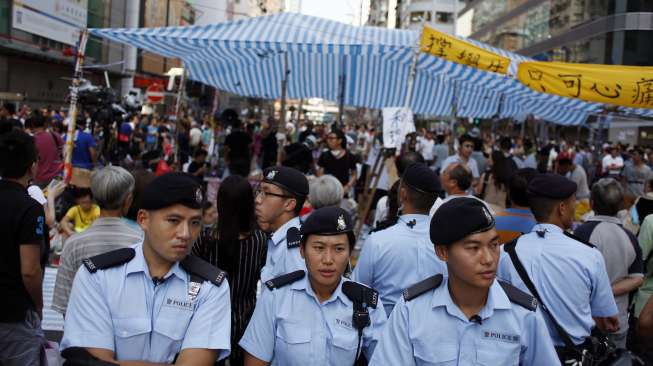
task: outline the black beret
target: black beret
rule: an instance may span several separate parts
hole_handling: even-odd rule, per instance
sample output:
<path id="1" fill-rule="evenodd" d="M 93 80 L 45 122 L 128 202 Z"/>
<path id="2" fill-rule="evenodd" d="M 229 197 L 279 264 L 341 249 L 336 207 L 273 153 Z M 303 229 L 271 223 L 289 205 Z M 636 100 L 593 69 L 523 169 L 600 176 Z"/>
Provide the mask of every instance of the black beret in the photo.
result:
<path id="1" fill-rule="evenodd" d="M 414 163 L 405 170 L 401 179 L 402 183 L 419 192 L 432 193 L 439 193 L 441 190 L 440 180 L 433 170 L 431 170 L 425 163 Z"/>
<path id="2" fill-rule="evenodd" d="M 147 210 L 155 210 L 165 208 L 176 204 L 180 204 L 193 209 L 202 209 L 203 197 L 201 187 L 195 178 L 185 173 L 177 172 L 173 172 L 157 177 L 148 184 L 145 187 L 141 197 L 141 208 Z"/>
<path id="3" fill-rule="evenodd" d="M 281 188 L 298 197 L 306 197 L 309 192 L 309 186 L 307 178 L 298 170 L 293 168 L 282 166 L 275 167 L 271 167 L 264 170 L 262 182 L 273 184 Z"/>
<path id="4" fill-rule="evenodd" d="M 530 196 L 542 197 L 559 200 L 564 200 L 572 196 L 577 190 L 577 184 L 562 175 L 549 173 L 542 174 L 538 174 L 528 183 L 527 192 Z"/>
<path id="5" fill-rule="evenodd" d="M 495 219 L 483 202 L 475 198 L 460 197 L 451 199 L 443 203 L 437 210 L 431 220 L 430 227 L 430 239 L 436 245 L 449 245 L 464 238 L 469 235 L 490 230 L 495 226 Z"/>
<path id="6" fill-rule="evenodd" d="M 303 240 L 306 240 L 307 236 L 312 234 L 325 235 L 332 235 L 347 234 L 350 241 L 350 245 L 353 245 L 355 241 L 353 232 L 354 228 L 353 221 L 349 213 L 345 210 L 339 207 L 331 206 L 318 209 L 311 213 L 302 226 L 300 230 Z"/>

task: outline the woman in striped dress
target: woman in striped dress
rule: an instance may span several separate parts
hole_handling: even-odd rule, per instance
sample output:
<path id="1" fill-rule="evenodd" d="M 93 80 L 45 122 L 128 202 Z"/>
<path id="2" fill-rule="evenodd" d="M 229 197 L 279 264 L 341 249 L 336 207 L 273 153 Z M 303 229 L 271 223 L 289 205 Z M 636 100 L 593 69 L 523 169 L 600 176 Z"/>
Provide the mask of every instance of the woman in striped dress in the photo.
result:
<path id="1" fill-rule="evenodd" d="M 238 344 L 249 322 L 255 307 L 257 284 L 260 278 L 260 272 L 266 261 L 267 245 L 267 237 L 265 233 L 255 227 L 254 206 L 254 197 L 252 188 L 247 180 L 239 176 L 230 176 L 222 182 L 218 191 L 217 200 L 218 223 L 204 230 L 193 247 L 193 254 L 198 256 L 227 272 L 231 293 L 232 318 L 231 329 L 231 345 L 230 366 L 236 366 L 243 365 L 243 353 Z"/>

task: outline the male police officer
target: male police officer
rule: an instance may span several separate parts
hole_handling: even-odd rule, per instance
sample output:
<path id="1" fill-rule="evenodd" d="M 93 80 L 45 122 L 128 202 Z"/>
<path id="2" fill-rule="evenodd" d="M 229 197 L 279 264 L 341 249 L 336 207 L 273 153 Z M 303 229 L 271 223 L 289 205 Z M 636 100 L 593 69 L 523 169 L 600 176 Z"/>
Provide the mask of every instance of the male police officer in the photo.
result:
<path id="1" fill-rule="evenodd" d="M 224 272 L 196 257 L 188 254 L 202 227 L 202 192 L 195 179 L 183 173 L 171 173 L 156 178 L 144 190 L 141 209 L 138 213 L 138 222 L 144 233 L 144 242 L 133 247 L 120 249 L 86 259 L 75 278 L 65 320 L 65 330 L 61 346 L 64 357 L 73 358 L 83 355 L 123 365 L 154 365 L 175 363 L 186 365 L 213 365 L 217 357 L 224 358 L 230 353 L 230 303 L 229 288 Z"/>
<path id="2" fill-rule="evenodd" d="M 273 232 L 271 238 L 268 242 L 268 249 L 266 263 L 261 272 L 261 280 L 265 282 L 280 275 L 297 270 L 306 270 L 305 264 L 299 253 L 300 240 L 299 229 L 301 224 L 298 215 L 309 192 L 309 186 L 306 177 L 298 170 L 287 167 L 280 166 L 266 169 L 263 173 L 263 179 L 256 190 L 255 195 L 256 213 L 257 221 L 267 227 Z"/>
<path id="3" fill-rule="evenodd" d="M 402 214 L 398 219 L 396 224 L 385 229 L 373 232 L 366 241 L 351 278 L 378 290 L 388 316 L 391 313 L 403 290 L 410 285 L 438 273 L 446 273 L 446 268 L 443 262 L 436 257 L 433 245 L 428 241 L 429 219 L 429 210 L 434 203 L 441 189 L 438 178 L 434 172 L 423 163 L 416 163 L 409 166 L 405 171 L 401 179 L 398 196 L 401 206 Z"/>
<path id="4" fill-rule="evenodd" d="M 457 198 L 444 203 L 435 213 L 430 225 L 430 237 L 438 257 L 447 263 L 448 276 L 435 275 L 408 288 L 395 307 L 369 365 L 433 365 L 437 364 L 458 365 L 542 365 L 549 366 L 558 364 L 557 356 L 533 297 L 507 284 L 495 280 L 495 273 L 500 253 L 497 233 L 494 227 L 494 220 L 486 206 L 479 200 L 472 198 Z"/>
<path id="5" fill-rule="evenodd" d="M 582 242 L 564 232 L 572 226 L 574 215 L 576 184 L 561 175 L 553 174 L 538 174 L 528 185 L 531 211 L 538 222 L 529 233 L 504 246 L 505 251 L 509 253 L 513 250 L 533 286 L 548 310 L 544 317 L 554 344 L 561 354 L 561 358 L 567 358 L 563 353 L 564 340 L 556 329 L 552 317 L 567 334 L 575 345 L 581 345 L 590 334 L 595 324 L 600 328 L 613 331 L 618 329 L 617 309 L 606 270 L 606 266 L 601 253 L 590 244 Z M 499 266 L 498 277 L 525 291 L 531 292 L 510 256 L 503 253 Z"/>

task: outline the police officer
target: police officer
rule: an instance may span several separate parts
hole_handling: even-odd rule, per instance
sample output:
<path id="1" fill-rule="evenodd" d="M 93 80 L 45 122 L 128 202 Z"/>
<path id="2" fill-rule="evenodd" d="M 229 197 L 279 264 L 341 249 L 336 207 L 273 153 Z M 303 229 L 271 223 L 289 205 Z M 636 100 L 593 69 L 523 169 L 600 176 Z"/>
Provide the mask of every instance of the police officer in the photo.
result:
<path id="1" fill-rule="evenodd" d="M 557 356 L 533 297 L 507 284 L 494 280 L 499 257 L 499 238 L 494 226 L 494 219 L 484 204 L 475 198 L 458 198 L 444 203 L 436 212 L 430 223 L 430 237 L 438 257 L 447 264 L 448 276 L 437 274 L 406 289 L 391 315 L 371 361 L 370 365 L 510 365 L 544 365 L 549 366 L 558 364 Z"/>
<path id="2" fill-rule="evenodd" d="M 538 224 L 533 227 L 532 231 L 504 246 L 504 251 L 510 252 L 512 248 L 548 311 L 544 317 L 554 344 L 563 358 L 567 358 L 563 336 L 555 328 L 551 317 L 563 328 L 575 345 L 583 344 L 595 325 L 594 317 L 597 321 L 596 325 L 605 330 L 614 331 L 618 329 L 618 311 L 612 292 L 604 260 L 600 252 L 592 246 L 565 232 L 572 227 L 574 217 L 576 184 L 563 176 L 556 174 L 539 174 L 532 179 L 527 188 L 530 199 L 530 208 Z M 498 276 L 519 288 L 532 294 L 517 270 L 510 255 L 503 253 L 500 262 Z"/>
<path id="3" fill-rule="evenodd" d="M 362 352 L 369 358 L 377 343 L 386 317 L 375 290 L 343 277 L 355 240 L 352 220 L 346 211 L 337 207 L 326 207 L 317 210 L 309 216 L 301 229 L 302 234 L 300 252 L 306 262 L 307 272 L 300 270 L 269 280 L 264 284 L 272 291 L 264 291 L 258 302 L 246 331 L 239 344 L 246 352 L 245 366 L 270 365 L 353 365 Z"/>
<path id="4" fill-rule="evenodd" d="M 263 173 L 263 178 L 255 192 L 256 219 L 262 227 L 267 227 L 272 233 L 271 237 L 268 242 L 268 249 L 265 266 L 261 271 L 261 280 L 266 281 L 283 274 L 298 270 L 302 270 L 306 268 L 303 260 L 300 255 L 299 250 L 300 243 L 299 230 L 301 223 L 298 217 L 309 191 L 309 186 L 306 177 L 298 170 L 282 166 L 266 168 Z"/>
<path id="5" fill-rule="evenodd" d="M 195 179 L 185 173 L 169 173 L 153 180 L 144 190 L 141 209 L 136 220 L 144 232 L 144 242 L 128 248 L 124 248 L 86 259 L 76 274 L 65 319 L 65 332 L 61 343 L 62 355 L 70 359 L 85 356 L 126 365 L 131 361 L 139 361 L 138 365 L 170 363 L 176 358 L 178 364 L 213 365 L 216 359 L 226 357 L 230 351 L 230 291 L 224 272 L 189 253 L 202 227 L 202 192 Z"/>
<path id="6" fill-rule="evenodd" d="M 402 291 L 410 285 L 438 273 L 446 273 L 446 265 L 436 257 L 432 244 L 428 241 L 429 221 L 429 210 L 436 200 L 441 189 L 437 175 L 423 163 L 414 163 L 405 170 L 400 182 L 398 196 L 402 213 L 394 225 L 371 233 L 365 243 L 351 278 L 378 290 L 388 316 L 401 296 Z"/>

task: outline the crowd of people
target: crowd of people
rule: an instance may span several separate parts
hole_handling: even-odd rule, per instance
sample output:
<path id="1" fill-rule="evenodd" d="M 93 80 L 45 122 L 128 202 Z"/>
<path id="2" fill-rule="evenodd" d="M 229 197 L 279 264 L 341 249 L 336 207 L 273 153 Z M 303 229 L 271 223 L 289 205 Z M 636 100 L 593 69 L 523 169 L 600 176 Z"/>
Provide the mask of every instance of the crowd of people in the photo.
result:
<path id="1" fill-rule="evenodd" d="M 518 136 L 495 136 L 472 125 L 465 131 L 423 128 L 407 136 L 401 149 L 384 149 L 382 131 L 367 123 L 342 125 L 295 121 L 281 127 L 276 120 L 256 121 L 229 109 L 214 118 L 187 110 L 178 122 L 158 116 L 134 114 L 108 127 L 84 113 L 78 118 L 72 144 L 73 178 L 62 180 L 66 130 L 70 121 L 64 111 L 49 107 L 33 110 L 6 104 L 0 110 L 0 231 L 6 253 L 0 259 L 0 288 L 6 297 L 0 308 L 0 365 L 44 365 L 47 349 L 52 349 L 40 325 L 43 314 L 43 272 L 49 266 L 57 269 L 52 309 L 65 317 L 59 350 L 70 365 L 136 364 L 233 365 L 425 365 L 429 364 L 548 365 L 626 358 L 653 365 L 653 281 L 649 263 L 653 252 L 653 148 L 606 143 L 598 149 L 583 142 L 544 141 Z"/>

